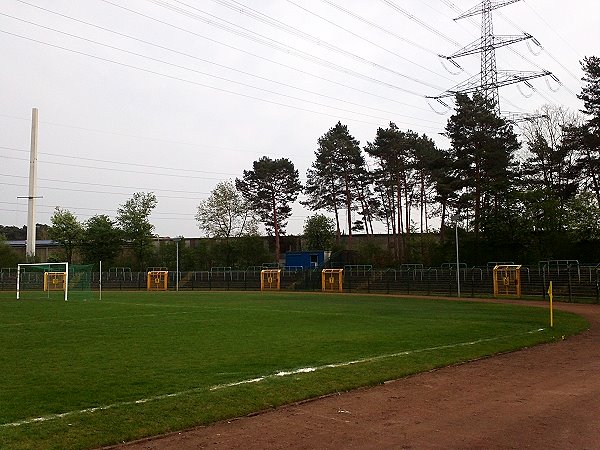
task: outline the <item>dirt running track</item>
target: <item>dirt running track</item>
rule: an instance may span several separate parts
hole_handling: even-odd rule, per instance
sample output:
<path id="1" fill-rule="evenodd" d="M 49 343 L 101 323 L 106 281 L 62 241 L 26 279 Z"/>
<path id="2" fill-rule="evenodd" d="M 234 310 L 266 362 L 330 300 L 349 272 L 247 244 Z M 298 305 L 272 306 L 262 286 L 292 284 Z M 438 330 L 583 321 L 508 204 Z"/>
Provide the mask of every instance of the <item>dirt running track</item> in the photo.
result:
<path id="1" fill-rule="evenodd" d="M 457 449 L 600 449 L 600 305 L 559 304 L 558 308 L 580 314 L 590 321 L 590 330 L 567 340 L 442 369 L 390 382 L 378 387 L 354 391 L 276 409 L 252 416 L 124 445 L 122 450 L 153 449 L 383 449 L 387 448 L 422 449 L 448 448 Z"/>

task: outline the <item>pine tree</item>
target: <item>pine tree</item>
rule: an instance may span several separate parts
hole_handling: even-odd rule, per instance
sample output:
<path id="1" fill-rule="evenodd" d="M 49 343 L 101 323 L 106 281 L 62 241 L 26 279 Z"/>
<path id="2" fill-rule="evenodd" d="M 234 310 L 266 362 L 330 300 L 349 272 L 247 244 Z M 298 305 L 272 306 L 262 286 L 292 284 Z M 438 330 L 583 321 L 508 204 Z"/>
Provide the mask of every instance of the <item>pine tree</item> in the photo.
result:
<path id="1" fill-rule="evenodd" d="M 586 83 L 578 97 L 585 103 L 582 111 L 588 118 L 581 127 L 572 127 L 567 130 L 568 137 L 566 145 L 578 151 L 579 155 L 577 160 L 578 166 L 581 169 L 585 188 L 591 189 L 594 193 L 598 205 L 600 206 L 600 57 L 593 56 L 584 58 L 582 65 L 585 75 L 582 80 Z"/>
<path id="2" fill-rule="evenodd" d="M 307 172 L 307 181 L 305 192 L 307 199 L 303 204 L 307 206 L 313 211 L 324 210 L 333 212 L 335 217 L 337 242 L 339 242 L 340 230 L 339 209 L 345 209 L 348 234 L 348 246 L 352 247 L 352 233 L 353 227 L 352 212 L 360 201 L 362 195 L 364 207 L 365 196 L 364 185 L 360 182 L 365 173 L 365 161 L 358 142 L 349 132 L 348 127 L 339 122 L 318 140 L 318 148 L 315 152 L 315 160 Z"/>
<path id="3" fill-rule="evenodd" d="M 252 170 L 243 170 L 243 179 L 236 179 L 236 187 L 242 194 L 245 199 L 250 203 L 268 231 L 273 231 L 275 240 L 275 258 L 278 263 L 280 256 L 280 235 L 285 232 L 286 222 L 291 215 L 292 210 L 290 203 L 294 202 L 302 189 L 298 172 L 291 161 L 285 158 L 273 160 L 263 155 L 258 161 L 254 161 Z"/>
<path id="4" fill-rule="evenodd" d="M 512 128 L 504 119 L 497 116 L 492 106 L 480 94 L 474 94 L 472 99 L 462 93 L 456 96 L 457 112 L 449 119 L 446 129 L 452 144 L 451 149 L 455 163 L 456 176 L 460 181 L 459 186 L 462 190 L 459 206 L 463 212 L 470 212 L 475 238 L 478 241 L 484 219 L 502 216 L 500 209 L 511 207 L 507 203 L 514 177 L 515 165 L 514 156 L 520 145 Z"/>

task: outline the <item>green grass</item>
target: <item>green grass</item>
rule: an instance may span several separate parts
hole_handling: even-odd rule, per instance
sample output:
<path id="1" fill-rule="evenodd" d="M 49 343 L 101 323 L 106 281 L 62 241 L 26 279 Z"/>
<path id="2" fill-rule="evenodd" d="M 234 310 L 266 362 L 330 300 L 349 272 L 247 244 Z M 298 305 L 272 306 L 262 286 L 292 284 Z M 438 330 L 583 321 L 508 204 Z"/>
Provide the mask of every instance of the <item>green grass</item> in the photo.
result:
<path id="1" fill-rule="evenodd" d="M 104 292 L 102 301 L 13 300 L 14 294 L 0 293 L 0 366 L 2 370 L 0 394 L 0 448 L 89 448 L 191 427 L 329 393 L 376 384 L 410 374 L 561 338 L 586 329 L 587 323 L 578 316 L 556 311 L 554 329 L 549 329 L 547 309 L 495 304 L 372 296 L 278 293 L 134 293 Z M 297 371 L 304 368 L 315 368 L 309 373 Z M 276 377 L 282 371 L 294 373 Z M 47 420 L 29 422 L 41 416 Z"/>

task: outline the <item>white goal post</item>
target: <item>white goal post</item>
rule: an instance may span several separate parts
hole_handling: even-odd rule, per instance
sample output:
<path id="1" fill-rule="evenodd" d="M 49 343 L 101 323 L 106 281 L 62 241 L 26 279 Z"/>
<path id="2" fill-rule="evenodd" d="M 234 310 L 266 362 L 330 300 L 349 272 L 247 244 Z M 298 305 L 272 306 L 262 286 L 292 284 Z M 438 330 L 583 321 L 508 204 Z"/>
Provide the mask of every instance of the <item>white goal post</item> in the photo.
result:
<path id="1" fill-rule="evenodd" d="M 68 299 L 69 273 L 69 262 L 63 262 L 61 263 L 34 263 L 18 264 L 16 287 L 16 299 L 19 300 L 21 291 L 21 275 L 22 269 L 29 267 L 33 268 L 36 267 L 40 269 L 48 268 L 49 269 L 43 272 L 61 272 L 65 274 L 64 291 L 64 300 L 67 301 Z M 64 270 L 56 270 L 59 266 L 64 266 Z"/>

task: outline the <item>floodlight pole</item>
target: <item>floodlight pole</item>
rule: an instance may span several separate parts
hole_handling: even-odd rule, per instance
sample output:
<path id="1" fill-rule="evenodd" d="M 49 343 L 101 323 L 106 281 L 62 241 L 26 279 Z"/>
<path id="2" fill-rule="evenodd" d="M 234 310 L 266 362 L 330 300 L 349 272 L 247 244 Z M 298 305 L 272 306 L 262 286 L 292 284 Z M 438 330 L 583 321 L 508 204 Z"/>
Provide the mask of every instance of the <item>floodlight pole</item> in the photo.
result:
<path id="1" fill-rule="evenodd" d="M 453 220 L 455 221 L 455 232 L 456 252 L 456 256 L 457 278 L 457 295 L 459 299 L 461 297 L 460 282 L 460 273 L 459 252 L 458 229 L 458 221 L 460 217 L 457 213 L 456 215 L 453 216 Z"/>
<path id="2" fill-rule="evenodd" d="M 176 242 L 176 292 L 178 292 L 179 288 L 179 242 L 182 238 L 183 237 L 178 237 L 173 240 Z"/>

